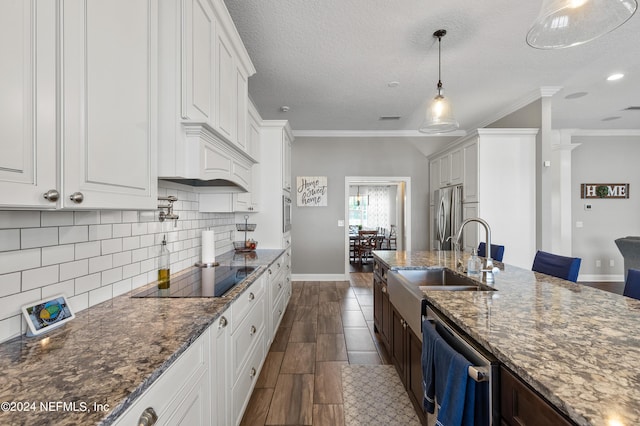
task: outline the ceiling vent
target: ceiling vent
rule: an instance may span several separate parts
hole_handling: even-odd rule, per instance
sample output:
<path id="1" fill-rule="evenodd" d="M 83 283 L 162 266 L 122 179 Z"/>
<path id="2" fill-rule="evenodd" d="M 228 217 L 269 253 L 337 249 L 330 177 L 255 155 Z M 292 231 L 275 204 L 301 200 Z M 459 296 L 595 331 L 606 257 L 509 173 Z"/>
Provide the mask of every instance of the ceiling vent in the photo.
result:
<path id="1" fill-rule="evenodd" d="M 640 106 L 630 106 L 626 108 L 625 107 L 624 111 L 640 111 Z"/>
<path id="2" fill-rule="evenodd" d="M 383 121 L 400 120 L 401 117 L 399 116 L 382 116 L 378 118 L 380 119 L 378 120 Z"/>

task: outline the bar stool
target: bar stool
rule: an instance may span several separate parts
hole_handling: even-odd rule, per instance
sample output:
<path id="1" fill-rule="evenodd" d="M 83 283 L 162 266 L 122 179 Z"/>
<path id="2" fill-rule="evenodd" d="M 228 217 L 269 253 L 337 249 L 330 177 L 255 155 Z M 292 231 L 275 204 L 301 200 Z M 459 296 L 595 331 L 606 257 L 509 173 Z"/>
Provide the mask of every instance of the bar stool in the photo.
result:
<path id="1" fill-rule="evenodd" d="M 580 258 L 562 256 L 542 251 L 537 251 L 533 263 L 532 270 L 538 272 L 571 281 L 576 282 L 577 280 L 581 262 Z"/>

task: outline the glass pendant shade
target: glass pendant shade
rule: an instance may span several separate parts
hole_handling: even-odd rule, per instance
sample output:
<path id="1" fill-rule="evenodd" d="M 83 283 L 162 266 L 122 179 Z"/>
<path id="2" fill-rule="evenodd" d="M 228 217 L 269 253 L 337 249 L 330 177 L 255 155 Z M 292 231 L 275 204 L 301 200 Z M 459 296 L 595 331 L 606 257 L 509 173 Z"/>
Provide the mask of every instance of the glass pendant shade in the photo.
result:
<path id="1" fill-rule="evenodd" d="M 441 90 L 439 90 L 437 95 L 431 102 L 426 111 L 426 115 L 425 120 L 419 128 L 418 130 L 423 133 L 444 133 L 453 131 L 458 129 L 459 125 L 453 115 L 451 105 L 448 100 L 441 94 Z"/>
<path id="2" fill-rule="evenodd" d="M 538 17 L 527 34 L 526 41 L 532 47 L 540 49 L 559 49 L 579 45 L 595 39 L 615 29 L 631 18 L 637 9 L 637 0 L 544 0 Z"/>

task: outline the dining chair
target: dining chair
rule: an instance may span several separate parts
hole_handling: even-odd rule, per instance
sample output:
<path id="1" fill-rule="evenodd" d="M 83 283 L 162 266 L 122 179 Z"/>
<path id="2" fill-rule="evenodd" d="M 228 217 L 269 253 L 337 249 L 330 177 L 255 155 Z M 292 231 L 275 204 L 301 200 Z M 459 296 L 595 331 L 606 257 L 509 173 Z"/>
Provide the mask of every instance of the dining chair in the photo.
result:
<path id="1" fill-rule="evenodd" d="M 623 295 L 629 297 L 640 300 L 640 270 L 636 269 L 629 269 L 627 275 L 624 288 Z"/>
<path id="2" fill-rule="evenodd" d="M 491 259 L 501 262 L 503 260 L 504 252 L 505 247 L 503 245 L 499 245 L 491 244 Z M 481 242 L 478 247 L 478 256 L 482 257 L 486 257 L 486 242 Z"/>
<path id="3" fill-rule="evenodd" d="M 536 254 L 533 263 L 532 270 L 538 272 L 571 281 L 576 282 L 577 280 L 581 262 L 581 258 L 570 257 L 562 256 L 538 250 Z"/>
<path id="4" fill-rule="evenodd" d="M 389 250 L 396 250 L 397 248 L 397 236 L 396 225 L 390 225 L 390 229 L 388 237 L 386 239 L 386 248 Z"/>
<path id="5" fill-rule="evenodd" d="M 379 249 L 380 241 L 377 230 L 368 231 L 366 230 L 361 230 L 358 232 L 359 236 L 357 247 L 356 249 L 357 251 L 359 260 L 362 265 L 363 261 L 363 257 L 366 259 L 372 255 L 371 251 Z"/>

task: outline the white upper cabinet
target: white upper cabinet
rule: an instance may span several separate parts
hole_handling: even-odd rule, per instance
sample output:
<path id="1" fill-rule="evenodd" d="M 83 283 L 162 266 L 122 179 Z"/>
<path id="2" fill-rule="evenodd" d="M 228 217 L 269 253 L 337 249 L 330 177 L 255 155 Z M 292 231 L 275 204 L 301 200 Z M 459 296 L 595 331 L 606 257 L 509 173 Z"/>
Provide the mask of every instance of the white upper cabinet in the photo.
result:
<path id="1" fill-rule="evenodd" d="M 63 54 L 61 64 L 62 145 L 63 169 L 63 206 L 76 209 L 105 208 L 155 209 L 157 203 L 156 156 L 157 134 L 157 2 L 148 0 L 108 0 L 88 2 L 80 0 L 65 0 L 61 9 L 63 25 L 61 42 Z"/>
<path id="2" fill-rule="evenodd" d="M 3 58 L 0 87 L 9 102 L 0 104 L 0 189 L 5 194 L 1 206 L 7 208 L 134 209 L 155 209 L 157 193 L 156 157 L 157 17 L 156 2 L 145 0 L 92 1 L 68 0 L 64 2 L 1 2 L 0 7 L 0 34 L 12 43 L 4 43 L 0 49 Z"/>
<path id="3" fill-rule="evenodd" d="M 288 131 L 283 131 L 282 150 L 282 169 L 283 173 L 282 182 L 282 186 L 283 190 L 290 192 L 292 188 L 291 173 L 291 159 L 292 139 Z"/>
<path id="4" fill-rule="evenodd" d="M 160 126 L 158 175 L 162 178 L 182 181 L 196 179 L 201 181 L 221 179 L 226 180 L 246 191 L 250 191 L 252 167 L 256 160 L 252 156 L 247 144 L 247 124 L 248 78 L 255 70 L 222 0 L 169 0 L 160 2 L 159 99 Z"/>
<path id="5" fill-rule="evenodd" d="M 441 187 L 460 184 L 462 183 L 463 168 L 462 151 L 459 147 L 439 158 L 439 171 L 440 175 L 439 182 Z"/>
<path id="6" fill-rule="evenodd" d="M 0 105 L 0 191 L 3 195 L 0 207 L 56 208 L 56 200 L 46 200 L 42 195 L 50 190 L 60 193 L 61 189 L 57 180 L 56 142 L 55 55 L 55 10 L 52 2 L 6 1 L 0 3 L 0 37 L 6 42 L 0 43 L 0 55 L 3 59 L 0 63 L 0 91 L 2 95 Z M 36 30 L 36 22 L 40 23 Z"/>

